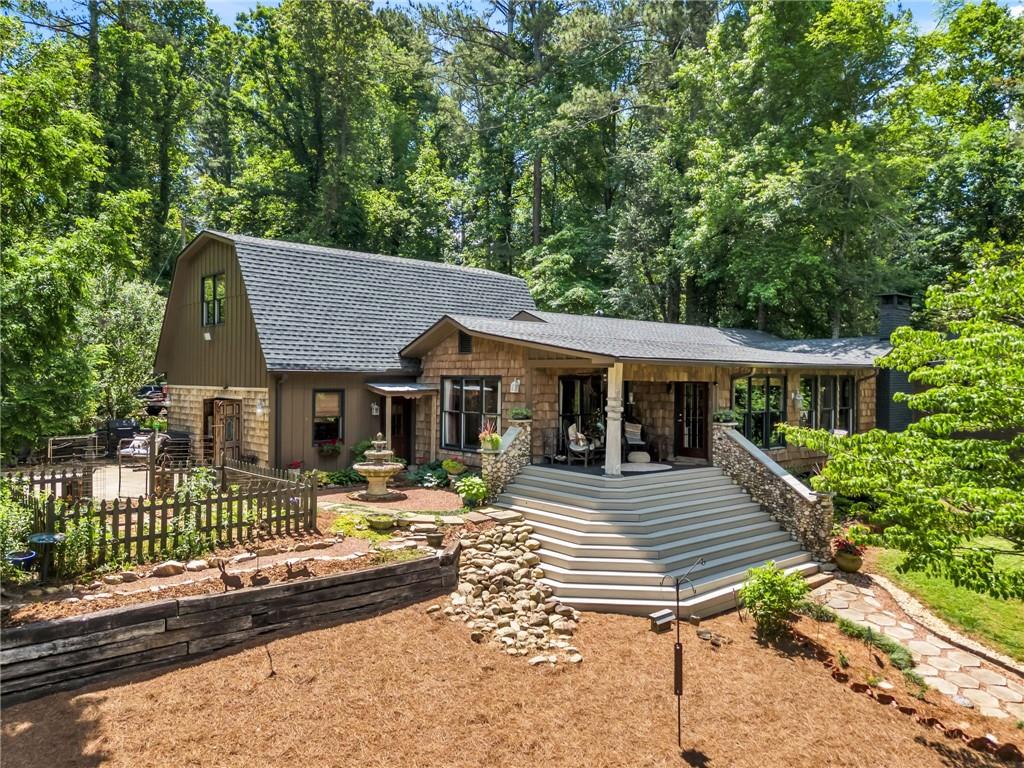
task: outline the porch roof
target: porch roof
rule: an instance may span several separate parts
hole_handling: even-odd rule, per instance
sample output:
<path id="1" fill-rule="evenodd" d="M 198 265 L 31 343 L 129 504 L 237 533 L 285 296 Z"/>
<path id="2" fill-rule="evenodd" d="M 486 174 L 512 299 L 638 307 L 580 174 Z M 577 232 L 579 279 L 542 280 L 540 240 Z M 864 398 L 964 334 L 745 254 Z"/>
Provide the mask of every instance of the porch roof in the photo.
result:
<path id="1" fill-rule="evenodd" d="M 457 314 L 448 314 L 401 351 L 403 355 L 420 356 L 454 330 L 462 330 L 469 334 L 593 358 L 600 362 L 633 361 L 660 363 L 734 364 L 780 367 L 872 367 L 875 359 L 887 353 L 891 346 L 875 337 L 828 339 L 786 340 L 761 331 L 722 328 L 566 314 L 527 310 L 510 319 Z"/>
<path id="2" fill-rule="evenodd" d="M 382 383 L 367 383 L 366 388 L 378 395 L 414 398 L 432 395 L 440 389 L 437 384 L 410 382 L 384 382 Z"/>

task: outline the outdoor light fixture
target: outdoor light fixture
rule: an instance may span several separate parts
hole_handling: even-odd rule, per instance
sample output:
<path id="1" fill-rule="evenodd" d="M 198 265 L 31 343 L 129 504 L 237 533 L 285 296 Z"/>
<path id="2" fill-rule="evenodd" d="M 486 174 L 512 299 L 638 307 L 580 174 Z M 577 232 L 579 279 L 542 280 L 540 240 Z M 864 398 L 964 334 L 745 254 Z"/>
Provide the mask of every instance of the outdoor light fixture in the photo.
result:
<path id="1" fill-rule="evenodd" d="M 798 409 L 802 405 L 803 399 L 802 393 L 798 390 L 793 392 L 792 398 Z"/>
<path id="2" fill-rule="evenodd" d="M 212 341 L 212 335 L 210 331 L 204 331 L 203 333 L 203 337 L 204 341 L 208 341 L 206 342 Z"/>
<path id="3" fill-rule="evenodd" d="M 380 416 L 380 407 L 378 403 L 372 402 L 370 406 L 370 411 L 372 416 Z"/>
<path id="4" fill-rule="evenodd" d="M 255 407 L 255 412 L 257 416 L 263 416 L 265 411 L 266 406 L 266 402 L 264 398 L 260 398 L 256 400 Z"/>
<path id="5" fill-rule="evenodd" d="M 513 394 L 519 393 L 520 391 L 521 382 L 519 378 L 514 378 L 509 385 L 509 392 Z"/>

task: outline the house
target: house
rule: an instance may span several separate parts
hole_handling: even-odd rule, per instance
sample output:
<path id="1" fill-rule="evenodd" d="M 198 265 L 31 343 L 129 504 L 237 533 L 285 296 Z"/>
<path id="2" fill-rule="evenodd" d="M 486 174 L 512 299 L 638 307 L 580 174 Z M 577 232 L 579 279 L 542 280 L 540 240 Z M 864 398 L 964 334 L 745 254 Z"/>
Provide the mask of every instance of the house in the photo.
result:
<path id="1" fill-rule="evenodd" d="M 350 464 L 352 446 L 379 431 L 388 434 L 398 455 L 410 460 L 417 400 L 437 394 L 417 386 L 418 362 L 400 356 L 399 351 L 446 312 L 467 312 L 483 316 L 505 317 L 535 307 L 523 280 L 478 269 L 255 238 L 204 230 L 178 255 L 156 355 L 155 370 L 167 378 L 169 429 L 191 434 L 195 451 L 211 457 L 247 458 L 281 467 L 300 461 L 306 468 L 335 469 Z"/>
<path id="2" fill-rule="evenodd" d="M 697 568 L 685 610 L 708 614 L 728 607 L 749 568 L 770 559 L 793 571 L 812 575 L 827 552 L 832 523 L 831 500 L 813 493 L 786 471 L 806 468 L 823 458 L 785 443 L 775 426 L 786 421 L 848 433 L 907 423 L 890 396 L 901 382 L 873 365 L 888 349 L 888 333 L 909 319 L 909 297 L 891 293 L 881 298 L 879 335 L 840 339 L 785 340 L 763 332 L 552 313 L 537 309 L 522 279 L 477 269 L 204 231 L 178 257 L 157 355 L 157 368 L 168 380 L 170 428 L 188 433 L 209 458 L 251 458 L 271 465 L 331 469 L 348 465 L 353 445 L 381 431 L 398 455 L 418 464 L 451 455 L 482 468 L 496 504 L 527 518 L 542 546 L 537 553 L 555 595 L 579 607 L 640 613 L 671 606 L 675 597 L 665 579 Z M 488 425 L 504 435 L 500 451 L 481 451 L 479 433 Z M 714 416 L 728 410 L 737 419 L 735 429 Z M 513 420 L 513 409 L 530 409 L 530 420 Z"/>

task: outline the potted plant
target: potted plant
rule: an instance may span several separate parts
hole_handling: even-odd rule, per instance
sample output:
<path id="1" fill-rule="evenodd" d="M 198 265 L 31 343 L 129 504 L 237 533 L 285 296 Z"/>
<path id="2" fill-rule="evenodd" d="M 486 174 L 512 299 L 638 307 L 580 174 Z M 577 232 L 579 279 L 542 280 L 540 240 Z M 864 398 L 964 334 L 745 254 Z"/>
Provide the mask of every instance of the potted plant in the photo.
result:
<path id="1" fill-rule="evenodd" d="M 497 431 L 493 421 L 488 420 L 479 434 L 480 443 L 482 448 L 486 450 L 495 451 L 499 449 L 501 441 L 501 436 Z"/>
<path id="2" fill-rule="evenodd" d="M 722 409 L 714 412 L 713 417 L 713 421 L 718 424 L 736 426 L 739 421 L 737 414 L 732 409 Z"/>
<path id="3" fill-rule="evenodd" d="M 458 479 L 455 483 L 455 488 L 458 493 L 467 507 L 474 507 L 480 504 L 487 496 L 488 490 L 485 481 L 480 477 L 476 475 L 467 475 Z"/>
<path id="4" fill-rule="evenodd" d="M 289 473 L 294 477 L 299 477 L 301 473 L 303 466 L 303 460 L 296 460 L 291 462 L 287 466 Z"/>
<path id="5" fill-rule="evenodd" d="M 387 514 L 376 513 L 365 516 L 367 524 L 372 530 L 379 531 L 388 531 L 395 527 L 395 518 Z"/>
<path id="6" fill-rule="evenodd" d="M 532 419 L 532 413 L 531 409 L 524 407 L 512 407 L 509 412 L 510 419 L 514 421 L 528 421 Z"/>
<path id="7" fill-rule="evenodd" d="M 330 440 L 317 443 L 317 449 L 320 455 L 326 457 L 335 457 L 340 454 L 342 446 L 338 440 Z"/>
<path id="8" fill-rule="evenodd" d="M 454 458 L 449 458 L 442 461 L 441 467 L 447 474 L 449 481 L 454 482 L 457 478 L 460 475 L 466 471 L 466 465 Z"/>
<path id="9" fill-rule="evenodd" d="M 845 535 L 836 536 L 832 541 L 833 559 L 839 569 L 844 572 L 851 573 L 857 572 L 862 566 L 864 549 Z"/>
<path id="10" fill-rule="evenodd" d="M 443 531 L 434 531 L 426 534 L 426 543 L 431 547 L 438 549 L 442 547 L 444 542 L 444 537 L 445 535 Z"/>

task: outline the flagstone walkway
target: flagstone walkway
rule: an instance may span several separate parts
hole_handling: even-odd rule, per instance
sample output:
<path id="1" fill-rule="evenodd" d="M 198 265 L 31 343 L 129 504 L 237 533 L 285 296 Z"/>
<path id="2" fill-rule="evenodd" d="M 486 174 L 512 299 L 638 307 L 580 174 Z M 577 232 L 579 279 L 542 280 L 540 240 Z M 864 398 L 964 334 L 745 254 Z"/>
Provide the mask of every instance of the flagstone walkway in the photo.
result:
<path id="1" fill-rule="evenodd" d="M 812 598 L 834 610 L 837 615 L 893 638 L 909 649 L 915 662 L 914 669 L 929 686 L 950 697 L 959 704 L 976 708 L 984 715 L 1024 721 L 1024 679 L 992 665 L 970 652 L 957 648 L 910 619 L 881 588 L 862 575 L 852 577 L 869 586 L 856 585 L 849 577 L 837 572 L 836 578 L 812 591 Z"/>

